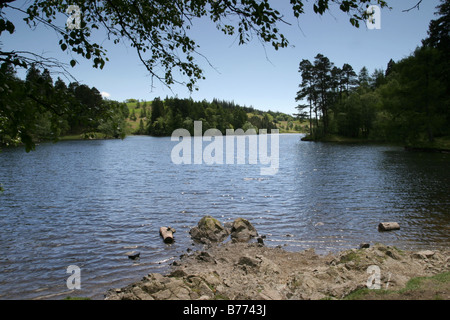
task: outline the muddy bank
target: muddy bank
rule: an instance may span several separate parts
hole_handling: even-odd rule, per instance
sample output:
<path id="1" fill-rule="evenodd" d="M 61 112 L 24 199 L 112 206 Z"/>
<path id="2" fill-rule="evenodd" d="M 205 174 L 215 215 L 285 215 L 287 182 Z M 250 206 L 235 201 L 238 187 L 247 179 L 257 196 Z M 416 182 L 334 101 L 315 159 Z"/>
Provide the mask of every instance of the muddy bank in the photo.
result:
<path id="1" fill-rule="evenodd" d="M 108 300 L 124 299 L 129 300 L 156 300 L 177 299 L 190 300 L 229 299 L 233 300 L 302 299 L 341 299 L 352 293 L 369 285 L 373 288 L 396 290 L 403 288 L 411 278 L 434 275 L 450 271 L 450 251 L 429 250 L 425 251 L 403 251 L 391 246 L 379 244 L 365 248 L 348 250 L 335 254 L 317 255 L 313 249 L 299 252 L 288 252 L 280 248 L 270 248 L 258 243 L 236 243 L 229 242 L 210 246 L 207 250 L 192 252 L 183 256 L 171 266 L 171 270 L 166 274 L 151 273 L 138 282 L 123 288 L 110 289 L 104 297 Z M 440 298 L 450 299 L 448 288 L 440 289 Z M 375 272 L 370 275 L 368 271 Z"/>

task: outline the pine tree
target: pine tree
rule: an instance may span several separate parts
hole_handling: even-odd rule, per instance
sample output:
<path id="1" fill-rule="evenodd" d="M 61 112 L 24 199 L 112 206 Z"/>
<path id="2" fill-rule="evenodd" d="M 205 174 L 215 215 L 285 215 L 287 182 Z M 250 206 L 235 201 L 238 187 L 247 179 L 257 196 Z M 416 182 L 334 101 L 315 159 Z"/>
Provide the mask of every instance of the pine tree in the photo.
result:
<path id="1" fill-rule="evenodd" d="M 132 110 L 131 114 L 129 118 L 131 119 L 129 120 L 136 121 L 137 119 L 135 113 L 135 109 L 132 109 Z"/>
<path id="2" fill-rule="evenodd" d="M 138 132 L 138 134 L 144 134 L 145 132 L 144 124 L 143 119 L 140 119 L 139 127 Z"/>
<path id="3" fill-rule="evenodd" d="M 301 89 L 297 92 L 296 101 L 300 101 L 306 98 L 308 102 L 308 105 L 301 104 L 296 107 L 299 111 L 298 116 L 301 117 L 303 116 L 303 110 L 309 107 L 310 136 L 313 134 L 313 128 L 312 111 L 315 106 L 316 102 L 316 97 L 314 87 L 314 70 L 313 66 L 309 60 L 303 59 L 300 63 L 299 70 L 302 78 L 302 82 L 299 86 Z"/>

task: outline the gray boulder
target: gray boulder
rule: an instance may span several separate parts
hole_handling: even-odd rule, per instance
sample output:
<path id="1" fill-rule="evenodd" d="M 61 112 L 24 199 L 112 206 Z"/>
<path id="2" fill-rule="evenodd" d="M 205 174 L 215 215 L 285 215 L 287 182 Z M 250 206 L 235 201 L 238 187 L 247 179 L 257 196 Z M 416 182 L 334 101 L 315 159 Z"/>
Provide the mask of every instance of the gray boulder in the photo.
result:
<path id="1" fill-rule="evenodd" d="M 378 225 L 378 230 L 381 231 L 385 231 L 398 230 L 400 229 L 400 225 L 396 222 L 383 222 Z"/>
<path id="2" fill-rule="evenodd" d="M 233 242 L 246 242 L 252 239 L 253 238 L 258 236 L 258 234 L 256 230 L 252 224 L 247 220 L 243 218 L 238 218 L 234 220 L 234 221 L 231 228 L 231 238 Z"/>
<path id="3" fill-rule="evenodd" d="M 204 216 L 198 223 L 198 225 L 190 230 L 190 234 L 192 239 L 199 242 L 207 244 L 211 242 L 220 242 L 224 240 L 229 235 L 229 231 L 222 225 L 220 221 L 210 216 Z"/>

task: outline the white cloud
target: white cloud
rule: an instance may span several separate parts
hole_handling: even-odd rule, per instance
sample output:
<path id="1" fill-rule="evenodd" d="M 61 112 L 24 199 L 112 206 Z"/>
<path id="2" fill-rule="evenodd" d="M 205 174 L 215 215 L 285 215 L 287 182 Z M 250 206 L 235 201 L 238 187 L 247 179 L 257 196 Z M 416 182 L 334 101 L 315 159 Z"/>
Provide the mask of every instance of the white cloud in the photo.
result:
<path id="1" fill-rule="evenodd" d="M 102 97 L 107 98 L 109 98 L 111 95 L 107 92 L 102 91 L 101 93 Z"/>

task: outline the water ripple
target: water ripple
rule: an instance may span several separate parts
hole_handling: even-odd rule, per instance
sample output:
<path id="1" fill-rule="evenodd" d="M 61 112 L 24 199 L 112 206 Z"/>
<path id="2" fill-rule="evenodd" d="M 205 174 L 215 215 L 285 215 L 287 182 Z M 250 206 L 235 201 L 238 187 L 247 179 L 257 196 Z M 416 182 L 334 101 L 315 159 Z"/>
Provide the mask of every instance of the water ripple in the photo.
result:
<path id="1" fill-rule="evenodd" d="M 361 242 L 383 242 L 404 248 L 449 247 L 450 201 L 448 195 L 450 184 L 450 159 L 449 155 L 409 153 L 397 147 L 370 145 L 343 145 L 300 142 L 299 135 L 280 135 L 280 168 L 276 176 L 260 176 L 259 165 L 197 165 L 183 166 L 171 164 L 170 151 L 174 144 L 169 138 L 129 137 L 124 140 L 75 141 L 40 145 L 35 152 L 27 154 L 20 148 L 5 149 L 0 155 L 0 179 L 6 191 L 0 195 L 0 269 L 0 299 L 60 299 L 68 295 L 102 298 L 105 291 L 138 280 L 148 273 L 167 271 L 168 264 L 191 248 L 200 248 L 190 240 L 189 231 L 204 215 L 210 214 L 225 223 L 241 216 L 250 220 L 261 234 L 266 235 L 267 246 L 281 246 L 292 251 L 312 248 L 321 253 L 355 247 Z M 68 277 L 66 267 L 77 264 L 81 269 L 82 290 L 68 291 L 65 282 Z M 159 226 L 170 226 L 176 229 L 176 243 L 165 245 L 159 235 Z M 380 221 L 398 221 L 403 229 L 394 233 L 378 233 L 377 226 Z M 139 260 L 130 260 L 125 253 L 134 250 L 141 252 Z"/>

